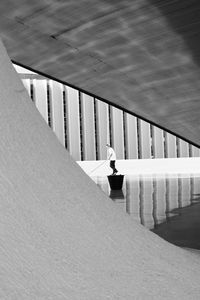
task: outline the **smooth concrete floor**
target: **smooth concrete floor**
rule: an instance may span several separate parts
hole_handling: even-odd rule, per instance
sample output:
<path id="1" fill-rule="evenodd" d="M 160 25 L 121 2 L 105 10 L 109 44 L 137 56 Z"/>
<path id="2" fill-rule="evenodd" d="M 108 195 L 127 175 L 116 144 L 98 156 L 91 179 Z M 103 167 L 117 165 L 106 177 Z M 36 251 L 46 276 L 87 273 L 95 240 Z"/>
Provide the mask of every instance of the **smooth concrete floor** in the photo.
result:
<path id="1" fill-rule="evenodd" d="M 200 177 L 194 177 L 191 175 L 174 175 L 155 175 L 141 176 L 135 175 L 126 175 L 124 178 L 123 186 L 121 190 L 111 190 L 106 176 L 98 176 L 92 178 L 101 189 L 122 209 L 138 222 L 145 226 L 152 231 L 171 243 L 181 247 L 192 249 L 200 249 Z"/>

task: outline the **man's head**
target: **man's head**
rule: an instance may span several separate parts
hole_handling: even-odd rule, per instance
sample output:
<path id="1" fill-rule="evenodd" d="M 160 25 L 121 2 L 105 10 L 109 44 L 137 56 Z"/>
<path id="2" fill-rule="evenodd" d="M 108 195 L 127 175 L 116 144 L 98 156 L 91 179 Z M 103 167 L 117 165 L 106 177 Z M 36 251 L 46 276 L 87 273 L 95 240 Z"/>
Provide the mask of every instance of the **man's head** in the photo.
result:
<path id="1" fill-rule="evenodd" d="M 107 145 L 105 146 L 109 148 L 111 146 L 109 144 L 105 144 Z"/>

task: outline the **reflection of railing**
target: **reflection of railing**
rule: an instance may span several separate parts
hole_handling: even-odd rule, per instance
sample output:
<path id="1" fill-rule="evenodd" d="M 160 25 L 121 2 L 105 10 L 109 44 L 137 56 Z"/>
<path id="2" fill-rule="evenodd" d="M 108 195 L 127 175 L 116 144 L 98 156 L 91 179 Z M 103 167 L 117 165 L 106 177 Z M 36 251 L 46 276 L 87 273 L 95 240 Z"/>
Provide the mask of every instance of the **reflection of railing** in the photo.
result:
<path id="1" fill-rule="evenodd" d="M 158 224 L 162 223 L 179 214 L 178 209 L 188 206 L 195 203 L 200 203 L 200 177 L 193 178 L 177 176 L 170 177 L 169 175 L 158 177 L 150 177 L 134 176 L 128 175 L 130 176 L 125 176 L 125 180 L 123 190 L 115 191 L 111 191 L 106 177 L 96 177 L 94 180 L 106 194 L 112 198 L 114 202 L 130 215 L 134 219 L 150 229 L 155 228 Z"/>
<path id="2" fill-rule="evenodd" d="M 166 158 L 199 156 L 199 149 L 193 146 L 171 134 L 164 131 L 159 128 L 121 110 L 70 87 L 62 84 L 55 81 L 40 77 L 36 78 L 27 75 L 22 80 L 29 94 L 33 100 L 37 108 L 45 120 L 53 130 L 61 143 L 65 146 L 76 160 L 93 160 L 106 158 L 106 143 L 108 142 L 113 145 L 119 159 L 156 158 Z"/>

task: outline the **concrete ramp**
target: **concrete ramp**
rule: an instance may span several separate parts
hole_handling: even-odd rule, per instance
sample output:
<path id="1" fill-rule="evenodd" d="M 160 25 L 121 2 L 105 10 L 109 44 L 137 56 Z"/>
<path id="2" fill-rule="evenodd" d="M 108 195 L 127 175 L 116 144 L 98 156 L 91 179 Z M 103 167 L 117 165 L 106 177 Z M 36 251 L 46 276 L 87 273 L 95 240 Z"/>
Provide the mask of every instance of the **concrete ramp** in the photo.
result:
<path id="1" fill-rule="evenodd" d="M 66 151 L 59 143 L 52 132 L 45 123 L 30 100 L 8 57 L 4 46 L 0 43 L 0 197 L 0 299 L 13 300 L 45 299 L 60 300 L 139 299 L 198 299 L 200 292 L 199 280 L 200 276 L 200 264 L 197 256 L 169 244 L 133 221 L 124 213 L 108 198 L 104 194 L 71 158 Z"/>

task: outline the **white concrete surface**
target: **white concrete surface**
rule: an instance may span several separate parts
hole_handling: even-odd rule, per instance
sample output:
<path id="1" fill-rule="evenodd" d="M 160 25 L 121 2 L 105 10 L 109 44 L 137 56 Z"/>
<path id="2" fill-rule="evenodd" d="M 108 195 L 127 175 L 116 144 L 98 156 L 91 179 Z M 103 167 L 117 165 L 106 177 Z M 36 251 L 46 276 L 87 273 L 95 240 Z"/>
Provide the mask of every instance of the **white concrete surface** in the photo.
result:
<path id="1" fill-rule="evenodd" d="M 120 174 L 129 175 L 154 175 L 179 174 L 186 175 L 188 174 L 194 176 L 200 176 L 200 157 L 196 157 L 194 158 L 179 158 L 157 159 L 153 159 L 119 160 L 116 161 L 116 166 Z M 100 161 L 79 161 L 77 162 L 85 172 L 87 174 L 91 177 L 96 176 L 106 176 L 112 173 L 112 171 L 109 166 L 109 161 L 102 160 Z"/>

